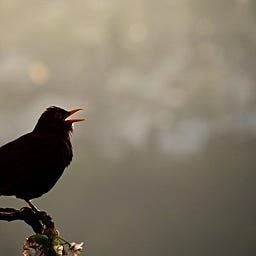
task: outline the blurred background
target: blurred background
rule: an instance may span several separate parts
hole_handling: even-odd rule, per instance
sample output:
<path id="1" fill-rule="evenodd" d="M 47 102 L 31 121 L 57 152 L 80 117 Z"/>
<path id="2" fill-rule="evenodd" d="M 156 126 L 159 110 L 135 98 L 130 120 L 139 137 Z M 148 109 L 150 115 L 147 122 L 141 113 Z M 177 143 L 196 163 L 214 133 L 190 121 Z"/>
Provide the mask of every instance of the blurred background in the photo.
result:
<path id="1" fill-rule="evenodd" d="M 1 145 L 31 130 L 46 107 L 56 105 L 68 109 L 83 107 L 87 109 L 76 116 L 87 117 L 87 122 L 76 124 L 73 136 L 74 160 L 53 190 L 33 202 L 40 208 L 52 214 L 62 236 L 69 241 L 85 241 L 85 256 L 153 256 L 157 255 L 194 256 L 250 256 L 256 254 L 256 209 L 255 205 L 256 181 L 255 167 L 256 163 L 256 74 L 255 70 L 256 60 L 256 2 L 252 0 L 155 0 L 82 0 L 70 1 L 64 0 L 42 1 L 1 0 L 0 5 L 0 135 Z M 0 221 L 0 255 L 21 255 L 23 240 L 34 233 L 30 227 L 20 221 L 9 223 Z M 0 197 L 0 207 L 23 207 L 25 202 L 16 199 Z"/>

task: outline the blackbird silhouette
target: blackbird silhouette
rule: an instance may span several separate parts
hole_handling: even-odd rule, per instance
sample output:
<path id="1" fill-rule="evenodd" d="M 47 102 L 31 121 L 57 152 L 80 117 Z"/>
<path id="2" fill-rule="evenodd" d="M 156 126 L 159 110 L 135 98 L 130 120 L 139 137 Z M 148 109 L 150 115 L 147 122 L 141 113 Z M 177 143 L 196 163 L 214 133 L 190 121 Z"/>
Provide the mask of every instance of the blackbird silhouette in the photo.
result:
<path id="1" fill-rule="evenodd" d="M 76 109 L 69 111 L 63 109 L 55 106 L 51 106 L 41 115 L 33 131 L 22 136 L 0 147 L 0 196 L 13 196 L 25 200 L 33 210 L 37 211 L 37 208 L 32 204 L 31 199 L 39 197 L 48 192 L 56 183 L 63 173 L 65 168 L 69 165 L 73 157 L 71 141 L 71 136 L 73 129 L 73 123 L 83 121 L 83 118 L 69 119 L 70 116 L 82 109 Z"/>

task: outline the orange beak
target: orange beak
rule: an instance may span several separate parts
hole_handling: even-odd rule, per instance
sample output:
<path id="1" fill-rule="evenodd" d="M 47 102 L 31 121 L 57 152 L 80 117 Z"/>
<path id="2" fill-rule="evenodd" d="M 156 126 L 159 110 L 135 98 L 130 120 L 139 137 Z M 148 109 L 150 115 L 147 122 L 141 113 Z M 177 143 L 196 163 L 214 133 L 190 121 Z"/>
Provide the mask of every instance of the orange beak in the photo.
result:
<path id="1" fill-rule="evenodd" d="M 68 118 L 72 115 L 81 110 L 84 110 L 81 108 L 77 108 L 79 109 L 76 109 L 69 111 L 69 113 L 66 118 L 65 121 L 69 123 L 71 123 L 83 121 L 85 120 L 85 118 L 81 118 L 67 119 Z"/>

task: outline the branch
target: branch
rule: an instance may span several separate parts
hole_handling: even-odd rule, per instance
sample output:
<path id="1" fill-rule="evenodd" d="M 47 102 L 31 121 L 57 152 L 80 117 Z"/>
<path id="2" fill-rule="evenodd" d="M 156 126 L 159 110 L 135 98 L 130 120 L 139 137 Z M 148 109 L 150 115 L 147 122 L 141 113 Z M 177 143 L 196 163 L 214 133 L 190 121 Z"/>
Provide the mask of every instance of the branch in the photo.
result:
<path id="1" fill-rule="evenodd" d="M 37 212 L 28 207 L 24 207 L 18 210 L 13 208 L 0 208 L 0 220 L 11 221 L 18 220 L 22 220 L 32 227 L 35 233 L 43 234 L 42 233 L 45 228 L 54 228 L 54 223 L 52 220 L 51 216 L 50 216 L 45 212 L 41 211 L 37 211 Z"/>

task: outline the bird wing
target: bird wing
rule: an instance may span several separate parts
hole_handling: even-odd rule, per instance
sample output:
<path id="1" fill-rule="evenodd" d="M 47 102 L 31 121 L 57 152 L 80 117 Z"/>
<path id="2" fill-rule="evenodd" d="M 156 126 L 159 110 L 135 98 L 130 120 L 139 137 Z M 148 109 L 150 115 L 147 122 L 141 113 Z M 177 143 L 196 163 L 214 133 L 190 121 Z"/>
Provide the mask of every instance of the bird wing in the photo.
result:
<path id="1" fill-rule="evenodd" d="M 16 190 L 21 188 L 21 186 L 25 188 L 26 184 L 33 182 L 33 179 L 37 180 L 41 179 L 43 175 L 50 175 L 47 172 L 47 167 L 50 166 L 52 167 L 56 161 L 56 143 L 52 143 L 52 139 L 51 139 L 36 135 L 32 133 L 27 134 L 22 136 L 17 139 L 6 144 L 0 148 L 0 195 L 16 195 L 17 191 Z"/>

